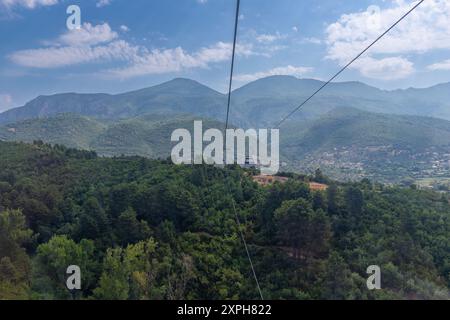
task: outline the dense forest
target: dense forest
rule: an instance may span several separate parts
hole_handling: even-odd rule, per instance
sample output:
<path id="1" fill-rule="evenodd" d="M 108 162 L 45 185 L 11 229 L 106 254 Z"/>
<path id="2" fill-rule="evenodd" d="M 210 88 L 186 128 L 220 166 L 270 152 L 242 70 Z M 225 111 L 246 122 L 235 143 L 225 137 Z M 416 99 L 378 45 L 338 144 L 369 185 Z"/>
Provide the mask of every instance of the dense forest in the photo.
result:
<path id="1" fill-rule="evenodd" d="M 253 181 L 254 170 L 233 166 L 222 168 L 211 166 L 175 166 L 168 160 L 154 160 L 138 157 L 102 158 L 94 153 L 36 142 L 32 144 L 0 142 L 0 299 L 258 299 L 258 293 L 240 236 L 232 203 L 234 201 L 264 297 L 268 299 L 448 299 L 450 282 L 450 207 L 448 195 L 409 188 L 390 187 L 364 180 L 353 183 L 340 183 L 330 180 L 318 171 L 312 176 L 285 173 L 288 182 L 262 186 Z M 66 289 L 66 267 L 77 264 L 82 270 L 82 290 L 71 292 Z M 369 291 L 366 286 L 366 268 L 371 265 L 379 265 L 382 273 L 382 290 Z M 327 191 L 312 191 L 308 185 L 312 181 L 328 185 Z"/>

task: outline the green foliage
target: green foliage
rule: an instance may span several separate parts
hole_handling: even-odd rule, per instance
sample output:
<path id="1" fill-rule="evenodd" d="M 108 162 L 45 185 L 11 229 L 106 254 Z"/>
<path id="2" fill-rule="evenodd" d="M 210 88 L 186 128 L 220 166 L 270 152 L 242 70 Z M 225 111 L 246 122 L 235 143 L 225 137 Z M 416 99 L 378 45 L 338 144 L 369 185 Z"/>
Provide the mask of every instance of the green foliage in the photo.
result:
<path id="1" fill-rule="evenodd" d="M 156 245 L 152 239 L 145 242 L 141 242 L 124 248 L 108 249 L 103 262 L 103 272 L 99 281 L 99 287 L 94 290 L 94 297 L 98 299 L 113 300 L 135 299 L 142 295 L 150 294 L 150 287 L 154 285 L 151 281 L 154 280 L 156 269 L 152 264 L 152 255 L 155 253 Z"/>
<path id="2" fill-rule="evenodd" d="M 28 283 L 29 285 L 30 260 L 23 246 L 32 240 L 32 231 L 26 227 L 25 218 L 20 210 L 7 210 L 0 213 L 0 300 L 5 299 L 26 299 L 29 294 Z"/>
<path id="3" fill-rule="evenodd" d="M 135 300 L 146 299 L 175 299 L 177 300 L 186 298 L 186 291 L 188 283 L 193 278 L 193 262 L 191 257 L 183 254 L 179 259 L 174 257 L 169 247 L 165 246 L 160 247 L 152 238 L 133 244 L 123 248 L 108 249 L 103 260 L 103 271 L 99 281 L 99 285 L 94 291 L 94 298 L 106 300 L 120 300 L 131 299 Z"/>
<path id="4" fill-rule="evenodd" d="M 328 246 L 328 242 L 331 236 L 330 225 L 327 217 L 322 210 L 314 211 L 310 203 L 303 199 L 297 200 L 289 200 L 282 203 L 281 207 L 275 211 L 275 218 L 277 223 L 278 237 L 282 244 L 293 248 L 293 257 L 297 259 L 301 258 L 316 257 L 323 255 L 326 251 Z"/>
<path id="5" fill-rule="evenodd" d="M 66 287 L 66 280 L 68 276 L 66 273 L 68 267 L 72 265 L 77 265 L 81 268 L 82 284 L 84 289 L 82 293 L 77 293 L 81 298 L 84 294 L 88 294 L 93 284 L 93 272 L 95 271 L 94 250 L 94 242 L 87 240 L 83 240 L 78 244 L 65 236 L 55 236 L 47 243 L 41 244 L 37 249 L 35 260 L 34 262 L 35 266 L 34 271 L 33 288 L 38 298 L 68 299 L 72 296 Z"/>
<path id="6" fill-rule="evenodd" d="M 134 243 L 150 238 L 152 232 L 148 225 L 146 221 L 143 220 L 139 221 L 133 208 L 129 208 L 121 214 L 118 218 L 116 231 L 117 233 L 116 237 L 120 242 L 123 245 Z"/>
<path id="7" fill-rule="evenodd" d="M 321 286 L 323 289 L 321 298 L 329 300 L 338 300 L 359 299 L 364 298 L 362 291 L 364 284 L 364 280 L 356 274 L 352 273 L 345 261 L 338 253 L 332 251 L 326 263 L 324 276 L 322 280 Z"/>
<path id="8" fill-rule="evenodd" d="M 235 214 L 230 201 L 233 197 L 264 296 L 273 299 L 447 299 L 450 283 L 450 203 L 442 194 L 410 188 L 388 187 L 365 180 L 358 183 L 336 183 L 318 173 L 315 178 L 290 174 L 288 182 L 262 187 L 251 181 L 251 172 L 235 166 L 222 168 L 207 166 L 177 166 L 163 160 L 152 160 L 136 157 L 101 158 L 92 153 L 38 142 L 31 145 L 0 142 L 0 298 L 75 299 L 258 299 L 258 294 L 236 224 Z M 68 265 L 80 265 L 82 276 L 82 291 L 71 293 L 65 288 Z M 366 289 L 366 270 L 369 265 L 380 265 L 382 272 L 382 290 L 373 292 Z M 327 192 L 310 191 L 307 182 L 316 178 L 329 182 Z"/>

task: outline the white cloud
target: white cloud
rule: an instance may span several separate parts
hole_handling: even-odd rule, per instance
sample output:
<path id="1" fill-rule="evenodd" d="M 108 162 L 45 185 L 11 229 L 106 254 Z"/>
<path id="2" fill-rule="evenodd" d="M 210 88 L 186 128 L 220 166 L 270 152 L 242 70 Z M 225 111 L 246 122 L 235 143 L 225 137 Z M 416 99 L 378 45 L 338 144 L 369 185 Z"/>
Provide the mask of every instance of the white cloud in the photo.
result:
<path id="1" fill-rule="evenodd" d="M 239 43 L 251 44 L 254 54 L 263 57 L 269 58 L 273 56 L 277 52 L 289 48 L 289 37 L 287 34 L 283 34 L 279 32 L 265 33 L 259 33 L 253 29 L 249 29 L 239 36 Z"/>
<path id="2" fill-rule="evenodd" d="M 96 7 L 100 8 L 101 7 L 107 6 L 111 4 L 112 0 L 98 0 L 96 4 Z"/>
<path id="3" fill-rule="evenodd" d="M 208 0 L 197 0 L 198 3 L 203 4 L 207 3 Z"/>
<path id="4" fill-rule="evenodd" d="M 355 62 L 353 67 L 359 70 L 362 75 L 366 77 L 371 78 L 386 80 L 392 80 L 401 79 L 411 75 L 414 71 L 413 63 L 406 59 L 402 57 L 391 57 L 379 59 L 375 59 L 371 57 L 362 57 Z"/>
<path id="5" fill-rule="evenodd" d="M 297 26 L 293 26 L 292 29 L 292 31 L 296 32 L 300 31 L 299 30 Z"/>
<path id="6" fill-rule="evenodd" d="M 111 29 L 110 26 L 106 23 L 99 25 L 93 26 L 89 23 L 84 23 L 80 29 L 69 30 L 58 38 L 58 42 L 64 45 L 73 46 L 79 46 L 92 45 L 109 42 L 117 38 L 118 34 Z"/>
<path id="7" fill-rule="evenodd" d="M 232 51 L 232 43 L 219 42 L 212 46 L 205 47 L 193 53 L 189 53 L 180 47 L 173 49 L 145 51 L 135 56 L 129 65 L 125 67 L 108 70 L 103 74 L 108 77 L 127 78 L 151 74 L 158 74 L 176 72 L 186 69 L 195 68 L 207 68 L 212 63 L 216 63 L 230 60 Z M 237 45 L 236 50 L 236 54 L 242 56 L 248 56 L 254 54 L 250 45 Z"/>
<path id="8" fill-rule="evenodd" d="M 50 6 L 58 4 L 58 0 L 0 0 L 0 4 L 8 8 L 13 8 L 11 7 L 19 6 L 24 7 L 28 9 L 33 9 L 38 7 L 39 6 Z"/>
<path id="9" fill-rule="evenodd" d="M 130 30 L 130 28 L 129 27 L 125 25 L 121 25 L 120 28 L 122 32 L 129 32 Z"/>
<path id="10" fill-rule="evenodd" d="M 191 68 L 208 68 L 211 64 L 230 60 L 232 51 L 232 43 L 218 42 L 213 45 L 201 48 L 193 52 L 188 52 L 180 47 L 168 49 L 160 49 L 150 50 L 143 46 L 132 45 L 125 41 L 118 38 L 118 34 L 111 29 L 108 24 L 93 26 L 87 22 L 80 30 L 69 31 L 58 37 L 56 41 L 48 42 L 48 46 L 43 48 L 23 50 L 12 53 L 9 57 L 16 64 L 27 67 L 38 68 L 58 68 L 95 62 L 99 63 L 116 61 L 121 63 L 120 67 L 99 72 L 102 76 L 126 78 L 150 74 L 157 74 L 175 72 Z M 237 44 L 236 55 L 245 57 L 256 54 L 251 44 Z"/>
<path id="11" fill-rule="evenodd" d="M 287 75 L 299 77 L 304 76 L 304 75 L 313 71 L 313 68 L 309 67 L 297 67 L 290 65 L 283 67 L 278 67 L 268 70 L 269 71 L 258 72 L 251 74 L 240 74 L 235 76 L 234 79 L 241 82 L 247 82 L 254 81 L 258 79 L 263 78 L 270 76 L 281 75 Z"/>
<path id="12" fill-rule="evenodd" d="M 260 42 L 261 43 L 272 43 L 279 40 L 286 38 L 286 36 L 282 35 L 278 32 L 274 34 L 261 34 L 256 36 L 256 41 Z"/>
<path id="13" fill-rule="evenodd" d="M 0 112 L 1 112 L 5 111 L 11 107 L 12 107 L 13 100 L 11 95 L 9 94 L 4 94 L 0 93 Z"/>
<path id="14" fill-rule="evenodd" d="M 232 44 L 230 43 L 219 42 L 209 47 L 201 48 L 196 54 L 195 52 L 195 56 L 199 61 L 210 62 L 219 62 L 229 60 L 231 59 L 232 49 Z M 236 44 L 236 54 L 239 56 L 244 56 L 246 57 L 257 54 L 253 52 L 253 46 L 250 44 Z"/>
<path id="15" fill-rule="evenodd" d="M 97 61 L 102 61 L 104 62 L 116 60 L 126 61 L 131 59 L 136 55 L 138 48 L 131 46 L 126 42 L 122 40 L 117 40 L 105 45 L 95 46 L 75 46 L 55 47 L 25 50 L 24 50 L 13 53 L 9 58 L 15 63 L 26 67 L 41 68 L 55 68 Z"/>
<path id="16" fill-rule="evenodd" d="M 43 48 L 23 50 L 15 52 L 8 57 L 16 64 L 28 67 L 41 68 L 54 68 L 95 61 L 102 59 L 106 61 L 117 60 L 125 60 L 135 55 L 138 49 L 133 47 L 126 42 L 121 40 L 117 40 L 118 34 L 112 30 L 107 23 L 99 25 L 93 26 L 89 23 L 84 23 L 82 28 L 68 31 L 63 34 L 55 41 L 48 42 L 48 47 Z"/>
<path id="17" fill-rule="evenodd" d="M 450 59 L 443 61 L 438 63 L 432 64 L 427 67 L 430 70 L 434 70 L 432 71 L 439 70 L 450 70 Z"/>
<path id="18" fill-rule="evenodd" d="M 184 51 L 180 46 L 174 49 L 158 50 L 153 50 L 144 54 L 144 55 L 135 56 L 133 60 L 129 65 L 125 67 L 108 70 L 104 72 L 105 76 L 117 78 L 127 78 L 151 74 L 158 74 L 176 72 L 186 68 L 201 67 L 206 66 L 201 61 L 197 60 L 191 55 Z"/>
<path id="19" fill-rule="evenodd" d="M 305 43 L 315 44 L 317 45 L 322 44 L 322 41 L 320 39 L 313 37 L 307 37 L 309 38 L 305 38 L 301 41 Z"/>
<path id="20" fill-rule="evenodd" d="M 367 76 L 384 79 L 396 79 L 407 76 L 414 71 L 413 64 L 401 55 L 408 54 L 421 54 L 438 49 L 450 49 L 450 1 L 444 0 L 427 0 L 400 23 L 366 53 L 368 66 L 361 62 L 351 66 Z M 373 6 L 364 11 L 342 15 L 337 22 L 331 24 L 326 28 L 328 51 L 327 58 L 338 61 L 340 65 L 344 65 L 365 48 L 411 8 L 418 1 L 390 0 L 388 8 L 374 10 Z M 389 74 L 383 73 L 383 70 L 391 73 Z"/>

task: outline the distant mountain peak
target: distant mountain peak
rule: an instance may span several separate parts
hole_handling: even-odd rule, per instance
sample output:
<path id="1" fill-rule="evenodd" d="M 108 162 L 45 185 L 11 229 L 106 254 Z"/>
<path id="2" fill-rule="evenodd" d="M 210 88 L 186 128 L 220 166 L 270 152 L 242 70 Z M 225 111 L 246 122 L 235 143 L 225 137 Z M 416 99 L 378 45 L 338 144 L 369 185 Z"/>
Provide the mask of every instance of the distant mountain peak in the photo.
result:
<path id="1" fill-rule="evenodd" d="M 176 77 L 178 78 L 175 78 L 166 82 L 167 83 L 173 82 L 174 83 L 193 83 L 202 85 L 201 83 L 195 80 L 188 78 L 180 77 Z"/>
<path id="2" fill-rule="evenodd" d="M 187 94 L 195 94 L 202 95 L 200 94 L 217 95 L 222 95 L 222 94 L 199 82 L 198 81 L 186 78 L 175 78 L 157 85 L 145 88 L 139 90 L 133 91 L 118 95 L 119 96 L 127 96 L 137 94 L 154 94 L 160 93 Z"/>

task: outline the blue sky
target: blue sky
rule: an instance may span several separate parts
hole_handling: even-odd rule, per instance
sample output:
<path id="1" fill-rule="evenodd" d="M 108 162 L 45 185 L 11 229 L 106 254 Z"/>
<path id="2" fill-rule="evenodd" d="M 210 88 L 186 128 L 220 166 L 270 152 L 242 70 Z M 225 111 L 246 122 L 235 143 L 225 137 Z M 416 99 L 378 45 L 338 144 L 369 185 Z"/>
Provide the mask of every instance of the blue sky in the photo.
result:
<path id="1" fill-rule="evenodd" d="M 150 86 L 178 77 L 185 77 L 197 80 L 219 91 L 225 92 L 229 70 L 235 1 L 231 0 L 93 0 L 76 1 L 55 0 L 0 0 L 0 111 L 21 105 L 38 95 L 65 92 L 99 92 L 116 93 Z M 416 2 L 408 0 L 242 0 L 236 64 L 236 87 L 268 75 L 287 74 L 302 78 L 327 79 L 408 10 Z M 340 77 L 338 81 L 357 80 L 385 89 L 429 86 L 450 80 L 450 0 L 427 0 L 417 10 Z M 82 26 L 80 30 L 69 31 L 66 26 L 66 8 L 73 3 L 81 7 Z"/>

